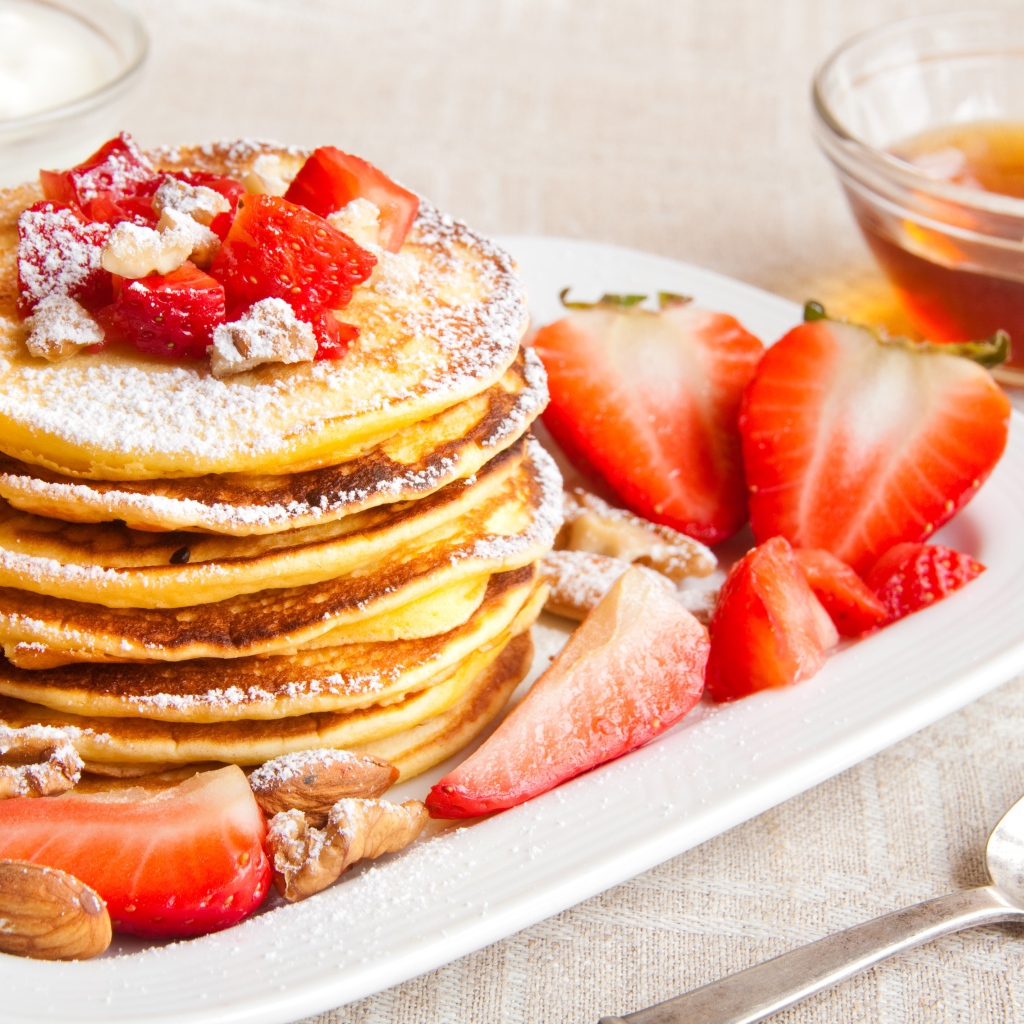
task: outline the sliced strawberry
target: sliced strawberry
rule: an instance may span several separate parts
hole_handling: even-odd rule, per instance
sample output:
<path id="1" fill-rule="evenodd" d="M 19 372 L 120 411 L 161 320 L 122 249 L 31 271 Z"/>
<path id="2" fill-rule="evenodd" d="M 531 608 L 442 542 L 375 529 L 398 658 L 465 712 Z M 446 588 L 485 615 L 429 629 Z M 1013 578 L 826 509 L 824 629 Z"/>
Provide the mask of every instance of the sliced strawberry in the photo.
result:
<path id="1" fill-rule="evenodd" d="M 309 319 L 318 343 L 315 361 L 339 359 L 344 354 L 348 347 L 359 335 L 359 329 L 355 325 L 338 320 L 331 310 L 325 310 L 312 315 Z"/>
<path id="2" fill-rule="evenodd" d="M 780 533 L 796 547 L 825 548 L 862 573 L 895 543 L 925 539 L 975 494 L 1005 448 L 1011 405 L 983 367 L 940 346 L 916 345 L 903 341 L 882 342 L 867 328 L 841 322 L 819 320 L 800 325 L 768 349 L 746 394 L 740 420 L 753 530 L 759 541 Z"/>
<path id="3" fill-rule="evenodd" d="M 887 622 L 895 621 L 945 597 L 980 575 L 986 567 L 967 555 L 944 546 L 913 543 L 902 543 L 895 546 L 883 555 L 867 575 L 866 582 L 878 596 L 887 612 Z"/>
<path id="4" fill-rule="evenodd" d="M 112 224 L 125 220 L 148 225 L 155 223 L 157 217 L 152 208 L 152 197 L 162 177 L 138 149 L 127 133 L 121 133 L 80 164 L 66 171 L 40 171 L 40 181 L 46 198 L 77 205 L 90 220 Z"/>
<path id="5" fill-rule="evenodd" d="M 285 193 L 286 200 L 302 206 L 323 217 L 340 209 L 356 198 L 362 198 L 374 203 L 380 211 L 380 245 L 388 251 L 398 252 L 418 212 L 419 198 L 413 193 L 397 184 L 365 160 L 329 146 L 316 149 L 303 165 Z"/>
<path id="6" fill-rule="evenodd" d="M 263 846 L 267 828 L 242 770 L 233 766 L 197 775 L 173 788 L 149 791 L 140 786 L 92 795 L 73 792 L 57 797 L 0 800 L 0 858 L 30 861 L 67 871 L 95 889 L 106 900 L 115 931 L 150 937 L 185 937 L 228 928 L 253 912 L 267 895 L 271 871 Z"/>
<path id="7" fill-rule="evenodd" d="M 167 275 L 154 274 L 140 279 L 120 282 L 116 301 L 100 318 L 113 336 L 125 341 L 144 353 L 176 359 L 204 359 L 216 326 L 225 322 L 225 293 L 221 283 L 186 261 L 180 268 Z"/>
<path id="8" fill-rule="evenodd" d="M 875 594 L 850 566 L 823 549 L 795 549 L 794 555 L 812 590 L 828 613 L 841 636 L 851 638 L 860 636 L 884 624 L 888 617 L 885 607 Z"/>
<path id="9" fill-rule="evenodd" d="M 674 598 L 636 567 L 627 571 L 582 623 L 522 702 L 476 752 L 432 788 L 426 802 L 432 816 L 446 818 L 475 816 L 519 804 L 587 770 L 642 745 L 684 716 L 700 699 L 708 644 L 706 630 Z"/>
<path id="10" fill-rule="evenodd" d="M 62 202 L 42 201 L 34 204 L 22 213 L 18 220 L 18 270 L 19 286 L 18 309 L 22 317 L 28 317 L 40 300 L 52 294 L 66 294 L 75 299 L 93 312 L 112 300 L 112 281 L 110 273 L 100 266 L 100 256 L 111 229 L 108 224 L 90 224 L 75 207 Z"/>
<path id="11" fill-rule="evenodd" d="M 701 309 L 670 296 L 658 313 L 641 308 L 609 297 L 593 308 L 574 308 L 566 318 L 538 330 L 533 346 L 546 366 L 551 399 L 543 419 L 550 432 L 580 468 L 592 467 L 632 512 L 713 544 L 733 534 L 746 520 L 746 503 L 737 420 L 741 397 L 763 351 L 761 343 L 730 316 Z"/>
<path id="12" fill-rule="evenodd" d="M 341 308 L 350 300 L 353 286 L 369 278 L 376 263 L 375 257 L 317 215 L 279 197 L 268 195 L 251 195 L 240 199 L 236 217 L 210 268 L 210 274 L 224 284 L 231 320 L 262 298 L 280 298 L 288 302 L 301 319 L 310 319 L 323 310 Z"/>
<path id="13" fill-rule="evenodd" d="M 215 216 L 210 227 L 222 240 L 226 237 L 236 214 L 239 199 L 246 194 L 245 186 L 234 178 L 201 171 L 186 170 L 174 172 L 172 176 L 188 184 L 210 188 L 226 198 L 231 205 L 230 211 Z"/>
<path id="14" fill-rule="evenodd" d="M 706 675 L 707 692 L 716 701 L 732 701 L 760 690 L 790 685 L 813 676 L 825 664 L 826 652 L 839 642 L 836 628 L 809 585 L 787 541 L 777 536 L 754 548 L 733 566 L 722 588 L 710 624 L 711 646 Z"/>

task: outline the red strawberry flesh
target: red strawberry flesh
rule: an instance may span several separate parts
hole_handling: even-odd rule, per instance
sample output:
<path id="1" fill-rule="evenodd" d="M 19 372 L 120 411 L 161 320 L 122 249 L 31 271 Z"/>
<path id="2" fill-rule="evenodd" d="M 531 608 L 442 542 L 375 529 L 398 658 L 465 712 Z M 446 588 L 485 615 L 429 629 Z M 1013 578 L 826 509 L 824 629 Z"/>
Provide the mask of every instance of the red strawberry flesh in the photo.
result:
<path id="1" fill-rule="evenodd" d="M 287 200 L 302 206 L 323 217 L 342 208 L 355 198 L 362 198 L 374 203 L 379 208 L 380 245 L 390 252 L 398 252 L 418 212 L 419 200 L 415 194 L 398 185 L 367 161 L 329 146 L 316 149 L 305 162 L 285 194 Z"/>
<path id="2" fill-rule="evenodd" d="M 241 198 L 234 221 L 210 268 L 210 274 L 224 285 L 230 319 L 234 319 L 258 301 L 265 298 L 281 298 L 290 304 L 300 318 L 308 319 L 326 309 L 339 309 L 348 303 L 354 286 L 369 278 L 377 259 L 316 214 L 276 196 L 254 195 Z"/>
<path id="3" fill-rule="evenodd" d="M 884 605 L 869 587 L 850 567 L 830 553 L 821 549 L 795 549 L 794 555 L 811 588 L 828 613 L 841 636 L 851 638 L 858 637 L 884 624 L 888 616 Z"/>
<path id="4" fill-rule="evenodd" d="M 707 693 L 716 701 L 732 701 L 760 690 L 787 686 L 812 677 L 824 665 L 827 651 L 839 643 L 836 628 L 811 589 L 786 540 L 777 536 L 754 548 L 732 567 L 722 588 L 710 624 L 711 646 L 706 675 Z"/>
<path id="5" fill-rule="evenodd" d="M 223 285 L 187 261 L 178 269 L 167 275 L 153 275 L 136 280 L 121 282 L 115 304 L 103 313 L 101 320 L 111 333 L 144 353 L 175 359 L 203 359 L 212 342 L 214 329 L 225 320 L 225 298 Z"/>
<path id="6" fill-rule="evenodd" d="M 731 536 L 747 520 L 746 502 L 737 419 L 741 397 L 762 353 L 762 344 L 732 317 L 676 303 L 658 313 L 637 308 L 621 311 L 602 306 L 574 312 L 537 332 L 534 345 L 547 370 L 551 401 L 542 419 L 569 458 L 598 474 L 626 507 L 645 518 L 674 528 L 709 544 Z"/>
<path id="7" fill-rule="evenodd" d="M 66 171 L 40 171 L 40 179 L 46 198 L 77 205 L 90 220 L 114 224 L 125 219 L 144 224 L 154 223 L 157 218 L 152 208 L 152 197 L 162 177 L 142 154 L 128 135 L 123 133 L 106 143 L 95 153 L 80 164 Z"/>
<path id="8" fill-rule="evenodd" d="M 667 593 L 636 568 L 626 572 L 569 639 L 568 643 L 522 701 L 478 750 L 432 788 L 426 802 L 433 816 L 447 818 L 476 816 L 519 804 L 585 771 L 642 745 L 684 716 L 700 700 L 708 643 L 706 630 Z"/>
<path id="9" fill-rule="evenodd" d="M 29 207 L 19 217 L 18 273 L 19 285 L 18 309 L 22 317 L 28 317 L 40 300 L 52 294 L 69 295 L 91 311 L 95 311 L 112 300 L 112 281 L 110 273 L 100 266 L 100 256 L 110 231 L 108 224 L 90 224 L 77 209 L 69 204 L 44 200 Z"/>
<path id="10" fill-rule="evenodd" d="M 892 622 L 946 597 L 985 571 L 985 566 L 967 555 L 944 546 L 904 543 L 895 546 L 883 555 L 867 575 L 866 581 L 878 596 L 887 612 L 887 621 Z"/>
<path id="11" fill-rule="evenodd" d="M 985 369 L 965 358 L 933 351 L 913 351 L 899 345 L 881 343 L 868 329 L 850 324 L 823 320 L 800 325 L 767 350 L 745 395 L 740 421 L 750 501 L 751 524 L 758 541 L 779 534 L 798 547 L 827 549 L 859 572 L 865 572 L 884 552 L 897 543 L 922 541 L 971 499 L 998 461 L 1006 442 L 1011 405 Z"/>

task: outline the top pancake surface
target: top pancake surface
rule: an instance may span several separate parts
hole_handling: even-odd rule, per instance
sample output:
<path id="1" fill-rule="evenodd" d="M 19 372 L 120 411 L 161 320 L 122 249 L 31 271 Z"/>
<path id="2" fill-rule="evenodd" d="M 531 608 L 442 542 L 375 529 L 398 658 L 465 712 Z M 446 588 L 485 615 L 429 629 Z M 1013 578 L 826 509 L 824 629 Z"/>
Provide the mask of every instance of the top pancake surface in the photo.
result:
<path id="1" fill-rule="evenodd" d="M 207 361 L 165 362 L 120 346 L 50 364 L 30 356 L 25 346 L 26 329 L 17 319 L 17 218 L 22 210 L 40 197 L 38 188 L 26 186 L 0 193 L 0 450 L 12 457 L 73 476 L 111 480 L 135 480 L 229 472 L 286 473 L 347 461 L 404 427 L 469 398 L 496 382 L 514 359 L 528 320 L 525 296 L 508 255 L 424 202 L 402 251 L 417 259 L 420 283 L 406 291 L 386 280 L 358 287 L 341 317 L 359 327 L 361 335 L 340 360 L 264 367 L 220 380 L 213 377 Z M 153 156 L 166 169 L 188 166 L 240 176 L 261 153 L 274 153 L 297 166 L 301 153 L 237 142 Z"/>

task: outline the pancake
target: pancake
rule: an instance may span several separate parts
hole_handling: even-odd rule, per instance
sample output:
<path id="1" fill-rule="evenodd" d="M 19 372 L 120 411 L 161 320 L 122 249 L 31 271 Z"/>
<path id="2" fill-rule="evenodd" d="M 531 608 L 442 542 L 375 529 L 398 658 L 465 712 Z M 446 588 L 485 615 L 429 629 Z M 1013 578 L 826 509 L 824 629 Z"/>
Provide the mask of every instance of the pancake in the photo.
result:
<path id="1" fill-rule="evenodd" d="M 214 473 L 282 474 L 335 465 L 363 455 L 398 431 L 429 418 L 493 386 L 513 362 L 529 320 L 525 296 L 509 255 L 424 202 L 401 251 L 419 274 L 415 286 L 402 288 L 386 277 L 356 288 L 341 316 L 361 333 L 340 359 L 287 365 L 273 364 L 218 380 L 206 360 L 169 362 L 117 345 L 50 364 L 29 355 L 25 343 L 27 329 L 17 320 L 17 220 L 21 211 L 42 196 L 36 185 L 0 192 L 0 451 L 14 459 L 70 476 L 111 481 L 193 477 Z M 165 169 L 202 166 L 241 177 L 264 152 L 299 161 L 304 154 L 250 144 L 220 144 L 155 157 Z"/>
<path id="2" fill-rule="evenodd" d="M 338 626 L 381 614 L 460 581 L 533 563 L 550 548 L 561 517 L 559 478 L 550 458 L 536 442 L 530 442 L 530 455 L 501 491 L 490 500 L 395 551 L 371 567 L 361 567 L 345 575 L 307 587 L 263 591 L 193 608 L 163 609 L 109 608 L 0 587 L 0 642 L 18 659 L 17 645 L 27 645 L 26 654 L 41 655 L 57 652 L 81 661 L 116 662 L 135 660 L 179 662 L 199 658 L 232 659 L 301 648 Z"/>
<path id="3" fill-rule="evenodd" d="M 0 503 L 0 587 L 115 608 L 174 608 L 221 601 L 270 588 L 280 589 L 319 583 L 379 562 L 382 558 L 449 523 L 472 521 L 471 511 L 487 507 L 509 490 L 509 482 L 522 461 L 526 442 L 517 442 L 487 463 L 473 481 L 457 481 L 421 500 L 377 508 L 323 524 L 269 536 L 240 537 L 136 531 L 116 524 L 69 524 L 16 510 Z"/>
<path id="4" fill-rule="evenodd" d="M 467 621 L 482 604 L 491 575 L 484 575 L 453 583 L 423 597 L 369 618 L 341 624 L 295 649 L 278 651 L 279 654 L 356 643 L 388 642 L 401 639 L 420 639 L 446 632 Z M 38 670 L 91 661 L 97 663 L 131 663 L 134 659 L 109 656 L 100 657 L 71 648 L 60 649 L 48 647 L 44 644 L 19 642 L 8 645 L 3 652 L 11 664 L 19 668 Z"/>
<path id="5" fill-rule="evenodd" d="M 494 663 L 477 677 L 460 699 L 447 710 L 401 732 L 350 748 L 356 753 L 369 754 L 388 760 L 400 770 L 399 782 L 418 775 L 466 747 L 501 713 L 515 689 L 527 674 L 532 664 L 534 649 L 530 633 L 524 633 L 511 640 Z"/>
<path id="6" fill-rule="evenodd" d="M 446 633 L 420 639 L 319 648 L 287 655 L 234 659 L 196 659 L 178 663 L 82 664 L 29 672 L 0 661 L 0 693 L 58 711 L 109 717 L 148 718 L 180 723 L 204 723 L 285 717 L 324 712 L 345 711 L 399 698 L 408 693 L 431 686 L 438 677 L 473 652 L 493 643 L 514 621 L 535 589 L 540 575 L 535 565 L 492 575 L 482 603 L 467 622 Z"/>
<path id="7" fill-rule="evenodd" d="M 206 761 L 255 765 L 282 754 L 320 747 L 352 748 L 366 745 L 414 728 L 456 706 L 457 700 L 466 699 L 462 709 L 433 729 L 411 734 L 407 745 L 410 766 L 427 758 L 430 743 L 439 760 L 454 751 L 455 737 L 478 725 L 489 711 L 497 714 L 495 689 L 509 689 L 510 676 L 528 669 L 527 651 L 517 646 L 508 659 L 492 673 L 513 638 L 527 632 L 543 601 L 543 590 L 538 601 L 530 601 L 528 612 L 487 649 L 471 653 L 441 684 L 393 704 L 339 714 L 310 714 L 270 721 L 238 721 L 208 725 L 82 716 L 56 712 L 22 701 L 0 696 L 0 721 L 10 725 L 49 724 L 65 730 L 83 758 L 92 764 L 111 763 L 121 765 L 151 762 L 160 767 Z"/>
<path id="8" fill-rule="evenodd" d="M 227 474 L 132 483 L 76 480 L 0 455 L 0 497 L 17 509 L 71 522 L 94 523 L 117 520 L 134 529 L 166 531 L 196 530 L 238 536 L 268 534 L 323 523 L 389 503 L 425 497 L 455 480 L 476 474 L 485 463 L 525 433 L 548 399 L 543 368 L 532 349 L 523 350 L 497 384 L 428 420 L 406 427 L 368 452 L 340 465 L 286 475 Z"/>

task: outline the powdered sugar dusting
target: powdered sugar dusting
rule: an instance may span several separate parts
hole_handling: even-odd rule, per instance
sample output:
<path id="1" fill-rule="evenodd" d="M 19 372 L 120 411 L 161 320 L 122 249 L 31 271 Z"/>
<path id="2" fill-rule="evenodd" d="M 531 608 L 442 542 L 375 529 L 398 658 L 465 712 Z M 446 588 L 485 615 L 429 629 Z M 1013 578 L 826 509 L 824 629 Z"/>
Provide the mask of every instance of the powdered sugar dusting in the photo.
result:
<path id="1" fill-rule="evenodd" d="M 162 472 L 199 463 L 211 471 L 245 467 L 246 461 L 287 449 L 327 421 L 351 424 L 354 431 L 369 418 L 396 413 L 402 406 L 438 408 L 465 399 L 498 378 L 514 357 L 527 321 L 525 296 L 508 255 L 424 202 L 409 239 L 429 256 L 433 284 L 424 287 L 417 307 L 405 309 L 400 302 L 386 307 L 393 328 L 413 346 L 406 360 L 404 348 L 391 346 L 386 364 L 372 344 L 357 342 L 343 359 L 316 363 L 234 380 L 215 380 L 205 364 L 168 364 L 108 353 L 75 359 L 75 370 L 9 363 L 0 382 L 0 415 L 36 435 L 57 437 L 91 461 L 107 452 L 126 460 L 156 459 Z M 471 264 L 478 297 L 451 302 L 441 293 Z M 0 350 L 16 351 L 18 340 L 0 337 Z M 92 264 L 84 255 L 80 262 L 86 272 Z"/>
<path id="2" fill-rule="evenodd" d="M 249 783 L 254 792 L 259 793 L 273 791 L 282 784 L 308 776 L 311 771 L 333 765 L 341 764 L 355 768 L 365 763 L 365 758 L 346 750 L 333 748 L 317 748 L 279 756 L 266 762 L 249 775 Z"/>
<path id="3" fill-rule="evenodd" d="M 52 293 L 64 295 L 72 294 L 100 269 L 101 252 L 111 230 L 108 224 L 85 224 L 70 208 L 61 208 L 49 205 L 39 210 L 25 210 L 19 218 L 18 269 L 20 288 L 31 306 Z"/>

